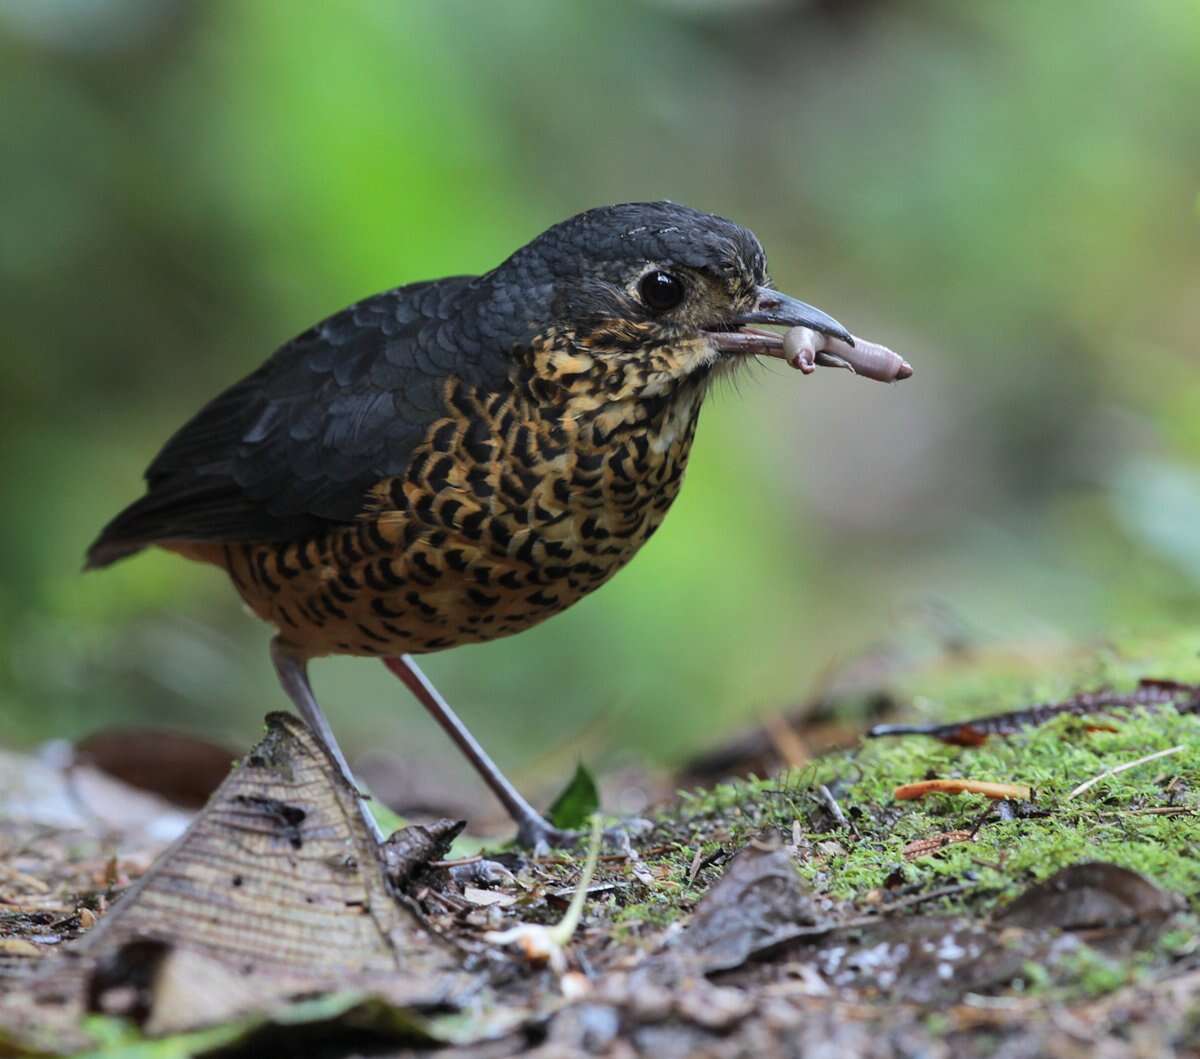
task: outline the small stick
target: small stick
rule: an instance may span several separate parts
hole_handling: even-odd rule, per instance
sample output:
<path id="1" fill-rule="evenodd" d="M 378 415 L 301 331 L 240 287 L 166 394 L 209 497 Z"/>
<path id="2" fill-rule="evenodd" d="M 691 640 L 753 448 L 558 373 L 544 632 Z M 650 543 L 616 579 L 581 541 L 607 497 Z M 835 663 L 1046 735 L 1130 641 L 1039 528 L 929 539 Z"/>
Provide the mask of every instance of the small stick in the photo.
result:
<path id="1" fill-rule="evenodd" d="M 818 794 L 837 824 L 841 827 L 851 831 L 858 836 L 857 830 L 846 816 L 827 785 L 821 783 L 817 788 Z"/>
<path id="2" fill-rule="evenodd" d="M 801 768 L 812 759 L 803 739 L 789 723 L 786 717 L 778 711 L 771 711 L 763 717 L 763 726 L 774 749 L 789 767 L 795 769 Z"/>
<path id="3" fill-rule="evenodd" d="M 974 841 L 979 831 L 997 809 L 999 806 L 1008 804 L 1002 800 L 990 800 L 987 809 L 976 819 L 969 832 L 971 841 Z"/>
<path id="4" fill-rule="evenodd" d="M 889 915 L 901 910 L 949 896 L 953 896 L 972 889 L 979 885 L 975 882 L 967 882 L 948 885 L 934 890 L 905 897 L 879 907 L 877 916 Z M 865 917 L 868 923 L 872 917 Z"/>
<path id="5" fill-rule="evenodd" d="M 866 738 L 893 736 L 926 735 L 952 745 L 978 746 L 994 735 L 1011 735 L 1024 728 L 1040 725 L 1059 715 L 1080 716 L 1093 713 L 1109 714 L 1115 709 L 1129 709 L 1141 707 L 1151 710 L 1171 704 L 1180 712 L 1200 712 L 1200 686 L 1155 679 L 1142 679 L 1133 692 L 1119 693 L 1108 690 L 1080 693 L 1062 702 L 1040 704 L 1023 709 L 947 724 L 881 724 L 868 729 Z"/>
<path id="6" fill-rule="evenodd" d="M 1154 806 L 1103 813 L 1099 814 L 1104 818 L 1132 815 L 1149 815 L 1170 816 L 1195 814 L 1196 809 L 1186 806 Z"/>
<path id="7" fill-rule="evenodd" d="M 1079 785 L 1066 795 L 1065 800 L 1070 800 L 1083 793 L 1105 779 L 1146 763 L 1178 753 L 1186 749 L 1186 744 L 1180 744 L 1169 748 L 1153 753 L 1140 758 L 1105 770 L 1101 773 Z"/>
<path id="8" fill-rule="evenodd" d="M 479 862 L 483 860 L 482 853 L 469 856 L 449 859 L 435 860 L 429 861 L 426 866 L 430 868 L 450 868 L 471 865 Z"/>

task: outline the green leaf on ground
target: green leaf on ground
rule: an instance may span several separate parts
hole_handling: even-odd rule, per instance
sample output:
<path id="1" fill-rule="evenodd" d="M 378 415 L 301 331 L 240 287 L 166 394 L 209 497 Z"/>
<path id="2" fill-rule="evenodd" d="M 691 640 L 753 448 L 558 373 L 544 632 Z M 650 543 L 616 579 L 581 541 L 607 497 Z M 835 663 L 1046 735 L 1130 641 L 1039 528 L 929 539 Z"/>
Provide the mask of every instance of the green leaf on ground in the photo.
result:
<path id="1" fill-rule="evenodd" d="M 599 794 L 594 778 L 580 762 L 571 780 L 566 787 L 553 802 L 548 812 L 549 821 L 556 827 L 567 830 L 578 830 L 586 826 L 590 818 L 599 808 Z"/>

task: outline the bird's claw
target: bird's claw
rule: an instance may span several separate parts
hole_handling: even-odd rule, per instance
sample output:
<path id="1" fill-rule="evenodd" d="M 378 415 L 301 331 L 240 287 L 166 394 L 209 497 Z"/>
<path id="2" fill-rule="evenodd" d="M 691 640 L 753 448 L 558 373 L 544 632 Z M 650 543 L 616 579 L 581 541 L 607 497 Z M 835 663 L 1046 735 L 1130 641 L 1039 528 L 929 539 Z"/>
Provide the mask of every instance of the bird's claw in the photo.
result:
<path id="1" fill-rule="evenodd" d="M 465 864 L 449 867 L 450 876 L 460 885 L 489 886 L 506 885 L 515 882 L 514 874 L 501 863 L 486 858 Z"/>
<path id="2" fill-rule="evenodd" d="M 537 856 L 544 856 L 552 849 L 572 849 L 588 838 L 588 832 L 557 828 L 544 819 L 538 817 L 521 822 L 518 828 L 517 843 Z M 632 852 L 632 839 L 646 833 L 653 828 L 652 822 L 641 818 L 632 817 L 622 820 L 619 824 L 606 828 L 602 833 L 602 845 L 618 852 Z"/>

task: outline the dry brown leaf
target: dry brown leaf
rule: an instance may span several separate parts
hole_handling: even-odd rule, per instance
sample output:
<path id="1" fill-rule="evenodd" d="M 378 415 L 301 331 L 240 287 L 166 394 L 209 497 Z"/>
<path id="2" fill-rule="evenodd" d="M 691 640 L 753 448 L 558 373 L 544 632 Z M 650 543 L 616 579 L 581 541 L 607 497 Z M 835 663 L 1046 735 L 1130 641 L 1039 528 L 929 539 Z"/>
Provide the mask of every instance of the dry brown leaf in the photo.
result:
<path id="1" fill-rule="evenodd" d="M 903 855 L 906 860 L 910 861 L 936 853 L 947 846 L 958 843 L 974 841 L 974 833 L 967 830 L 952 830 L 910 842 L 903 850 Z"/>
<path id="2" fill-rule="evenodd" d="M 110 727 L 94 732 L 75 745 L 75 759 L 78 764 L 86 764 L 132 787 L 155 794 L 174 805 L 199 810 L 228 774 L 237 756 L 231 749 L 193 735 L 162 728 L 130 728 Z"/>
<path id="3" fill-rule="evenodd" d="M 737 968 L 753 956 L 793 938 L 819 933 L 828 928 L 821 924 L 816 902 L 799 878 L 791 856 L 786 849 L 764 850 L 751 846 L 741 851 L 699 903 L 690 923 L 679 944 L 681 948 L 695 955 L 706 973 Z"/>
<path id="4" fill-rule="evenodd" d="M 1020 784 L 1010 784 L 964 779 L 931 779 L 898 786 L 894 791 L 894 797 L 898 800 L 915 800 L 934 793 L 959 794 L 968 793 L 980 794 L 995 800 L 1011 800 L 1028 801 L 1034 796 L 1031 786 Z"/>
<path id="5" fill-rule="evenodd" d="M 1136 926 L 1146 927 L 1161 923 L 1186 905 L 1178 895 L 1161 889 L 1144 876 L 1118 865 L 1101 862 L 1083 862 L 1065 868 L 1027 890 L 995 915 L 996 922 L 1027 929 L 1054 928 L 1069 930 L 1119 930 Z"/>
<path id="6" fill-rule="evenodd" d="M 424 929 L 388 888 L 378 850 L 362 819 L 355 796 L 304 724 L 290 714 L 271 714 L 266 736 L 226 779 L 183 836 L 73 946 L 75 953 L 105 970 L 104 988 L 92 983 L 92 995 L 129 993 L 127 979 L 138 979 L 140 959 L 150 988 L 143 1001 L 150 1023 L 174 1032 L 264 1009 L 288 997 L 371 983 L 400 1003 L 446 1000 L 460 986 L 457 956 Z M 187 999 L 187 990 L 166 987 L 200 977 L 208 989 L 203 1006 Z M 115 857 L 101 874 L 110 879 L 121 872 Z M 157 949 L 147 957 L 141 949 L 150 938 Z"/>
<path id="7" fill-rule="evenodd" d="M 495 906 L 508 907 L 517 903 L 517 897 L 501 892 L 473 887 L 466 887 L 463 893 L 463 898 L 471 904 L 481 907 Z"/>
<path id="8" fill-rule="evenodd" d="M 0 939 L 0 953 L 12 956 L 31 956 L 35 957 L 43 955 L 45 949 L 33 943 L 19 938 Z"/>

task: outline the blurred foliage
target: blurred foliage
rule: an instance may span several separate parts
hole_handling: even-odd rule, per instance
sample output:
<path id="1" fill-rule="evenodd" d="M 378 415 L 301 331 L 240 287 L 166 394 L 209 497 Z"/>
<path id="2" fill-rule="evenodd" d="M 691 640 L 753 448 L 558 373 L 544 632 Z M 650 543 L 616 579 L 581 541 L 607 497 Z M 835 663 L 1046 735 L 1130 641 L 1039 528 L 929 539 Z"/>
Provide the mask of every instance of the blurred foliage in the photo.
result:
<path id="1" fill-rule="evenodd" d="M 281 4 L 170 0 L 5 0 L 0 7 L 0 298 L 6 329 L 0 373 L 0 696 L 9 742 L 80 733 L 114 720 L 171 722 L 246 744 L 264 711 L 283 705 L 266 657 L 267 630 L 247 619 L 220 574 L 158 553 L 82 579 L 81 553 L 102 523 L 139 492 L 139 473 L 175 425 L 291 335 L 355 298 L 404 281 L 488 268 L 553 221 L 597 203 L 667 197 L 742 220 L 764 240 L 777 284 L 909 355 L 917 377 L 892 389 L 825 371 L 812 378 L 765 366 L 711 399 L 684 492 L 664 530 L 611 586 L 554 621 L 512 640 L 435 655 L 427 669 L 502 760 L 524 766 L 579 735 L 585 755 L 621 746 L 669 759 L 759 711 L 799 700 L 826 668 L 879 638 L 935 642 L 948 622 L 971 637 L 1049 641 L 1196 622 L 1200 595 L 1200 257 L 1199 7 L 1187 2 L 965 5 L 946 0 L 523 2 Z M 370 744 L 452 755 L 400 686 L 367 661 L 335 660 L 316 666 L 315 683 L 351 753 Z"/>

